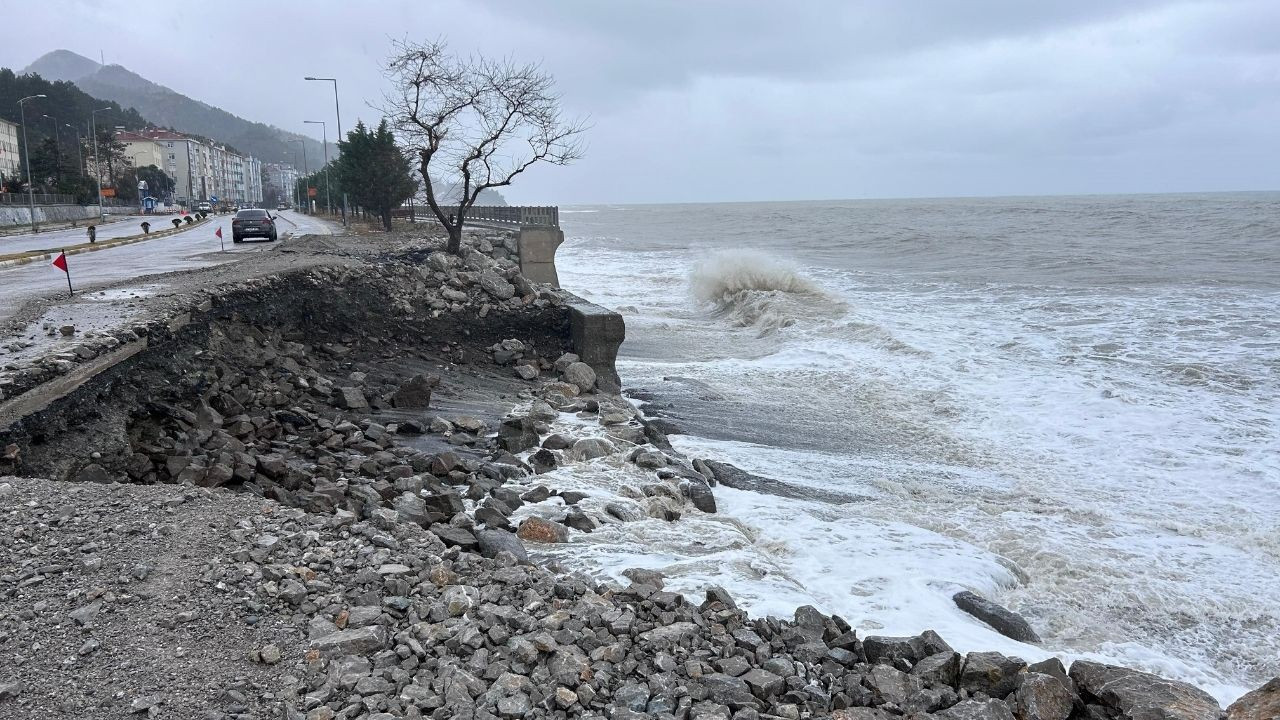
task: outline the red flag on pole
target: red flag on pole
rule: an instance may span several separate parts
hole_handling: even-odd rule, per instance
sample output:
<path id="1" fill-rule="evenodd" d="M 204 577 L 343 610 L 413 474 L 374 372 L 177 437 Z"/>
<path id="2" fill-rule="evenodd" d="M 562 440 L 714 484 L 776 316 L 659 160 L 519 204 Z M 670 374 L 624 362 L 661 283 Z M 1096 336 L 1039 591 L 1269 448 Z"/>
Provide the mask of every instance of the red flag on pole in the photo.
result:
<path id="1" fill-rule="evenodd" d="M 66 257 L 65 251 L 59 253 L 59 256 L 53 261 L 52 265 L 66 273 L 67 281 L 68 283 L 69 295 L 73 295 L 73 291 L 70 277 L 69 268 Z"/>
<path id="2" fill-rule="evenodd" d="M 219 226 L 216 231 L 216 236 L 221 240 L 223 237 L 222 230 L 220 226 Z"/>

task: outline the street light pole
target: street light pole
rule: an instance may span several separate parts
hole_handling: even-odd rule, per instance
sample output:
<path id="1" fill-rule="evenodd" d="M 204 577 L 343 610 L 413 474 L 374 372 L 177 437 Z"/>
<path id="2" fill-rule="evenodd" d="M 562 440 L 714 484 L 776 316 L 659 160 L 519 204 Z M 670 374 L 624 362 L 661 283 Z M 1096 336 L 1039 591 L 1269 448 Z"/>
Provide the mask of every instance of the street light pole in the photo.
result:
<path id="1" fill-rule="evenodd" d="M 101 172 L 100 171 L 101 160 L 98 151 L 96 140 L 96 113 L 112 109 L 109 107 L 91 111 L 92 134 L 94 154 L 96 187 L 97 187 L 98 211 L 98 220 L 100 221 L 103 213 L 102 206 Z"/>
<path id="2" fill-rule="evenodd" d="M 305 120 L 304 123 L 315 124 L 322 124 L 322 133 L 325 162 L 326 201 L 326 211 L 330 216 L 332 212 L 331 195 L 331 190 L 329 161 L 327 151 L 327 124 L 323 121 L 317 121 Z"/>
<path id="3" fill-rule="evenodd" d="M 63 125 L 72 129 L 75 135 L 77 143 L 76 144 L 77 150 L 78 170 L 82 176 L 84 172 L 84 165 L 81 148 L 82 140 L 78 133 L 78 128 L 68 124 Z"/>
<path id="4" fill-rule="evenodd" d="M 302 154 L 304 169 L 303 179 L 305 195 L 304 202 L 309 215 L 314 213 L 311 210 L 310 190 L 307 178 L 309 174 L 305 150 L 305 144 L 303 140 L 295 140 L 300 146 Z"/>
<path id="5" fill-rule="evenodd" d="M 59 181 L 61 180 L 61 152 L 60 127 L 55 117 L 43 113 L 42 117 L 51 120 L 55 131 L 55 148 L 56 176 Z"/>
<path id="6" fill-rule="evenodd" d="M 38 232 L 38 228 L 34 208 L 34 185 L 30 169 L 30 163 L 29 148 L 25 123 L 25 108 L 24 103 L 29 100 L 39 98 L 46 98 L 47 96 L 43 94 L 28 96 L 18 100 L 23 131 L 23 142 L 28 186 L 30 218 L 33 232 Z"/>
<path id="7" fill-rule="evenodd" d="M 338 91 L 338 84 L 336 78 L 321 78 L 308 76 L 303 79 L 310 81 L 328 81 L 333 82 L 335 102 L 335 109 L 337 120 L 337 136 L 339 144 L 341 143 L 342 133 L 340 114 L 340 109 Z M 347 194 L 344 188 L 343 195 L 343 223 L 345 227 L 348 223 L 349 208 Z"/>

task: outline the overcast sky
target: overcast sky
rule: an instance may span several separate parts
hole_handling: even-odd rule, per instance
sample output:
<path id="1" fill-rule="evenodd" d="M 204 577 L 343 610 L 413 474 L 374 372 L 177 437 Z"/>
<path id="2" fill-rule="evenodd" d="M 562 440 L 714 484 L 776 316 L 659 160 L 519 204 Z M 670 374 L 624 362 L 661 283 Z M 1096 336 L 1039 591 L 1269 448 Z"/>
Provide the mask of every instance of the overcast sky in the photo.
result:
<path id="1" fill-rule="evenodd" d="M 306 133 L 302 119 L 327 119 L 333 112 L 329 86 L 300 79 L 309 74 L 340 77 L 344 125 L 374 121 L 385 82 L 380 72 L 392 38 L 446 39 L 453 49 L 540 62 L 556 77 L 568 112 L 590 118 L 586 158 L 573 166 L 536 171 L 506 193 L 513 202 L 558 204 L 1280 189 L 1280 1 L 1045 0 L 607 1 L 440 0 L 264 2 L 123 3 L 111 1 L 21 3 L 8 7 L 0 65 L 20 69 L 48 50 L 63 48 L 124 66 L 173 89 L 247 118 Z"/>

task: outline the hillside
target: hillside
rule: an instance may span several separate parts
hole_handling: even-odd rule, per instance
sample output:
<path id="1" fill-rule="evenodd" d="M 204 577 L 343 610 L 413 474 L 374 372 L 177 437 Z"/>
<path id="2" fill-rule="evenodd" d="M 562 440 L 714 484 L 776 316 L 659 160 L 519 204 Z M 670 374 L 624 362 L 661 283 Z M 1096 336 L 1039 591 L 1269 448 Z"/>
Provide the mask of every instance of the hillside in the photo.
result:
<path id="1" fill-rule="evenodd" d="M 57 50 L 46 54 L 29 65 L 23 72 L 37 73 L 46 78 L 72 81 L 82 90 L 92 96 L 109 100 L 134 109 L 153 124 L 210 138 L 267 161 L 289 156 L 297 149 L 297 140 L 303 140 L 309 157 L 323 157 L 322 143 L 305 136 L 244 119 L 153 82 L 119 65 L 102 65 L 68 50 Z M 336 156 L 336 149 L 331 143 L 330 154 Z"/>
<path id="2" fill-rule="evenodd" d="M 133 109 L 93 97 L 69 81 L 55 81 L 34 75 L 18 75 L 8 68 L 0 68 L 0 118 L 16 123 L 20 121 L 21 116 L 17 101 L 24 97 L 42 94 L 48 96 L 29 101 L 27 105 L 27 122 L 28 141 L 34 150 L 44 138 L 53 136 L 53 123 L 41 116 L 48 115 L 57 118 L 64 143 L 71 143 L 71 132 L 87 137 L 86 123 L 95 109 L 107 107 L 112 109 L 97 115 L 97 123 L 101 129 L 122 126 L 135 131 L 148 126 L 150 122 Z"/>

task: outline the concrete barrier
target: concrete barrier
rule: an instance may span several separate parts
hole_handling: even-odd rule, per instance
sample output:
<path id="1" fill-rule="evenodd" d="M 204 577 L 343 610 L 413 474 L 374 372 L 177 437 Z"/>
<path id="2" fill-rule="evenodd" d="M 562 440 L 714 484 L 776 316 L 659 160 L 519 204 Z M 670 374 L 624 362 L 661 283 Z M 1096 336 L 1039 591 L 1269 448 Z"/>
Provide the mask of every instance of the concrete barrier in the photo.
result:
<path id="1" fill-rule="evenodd" d="M 555 227 L 525 227 L 520 229 L 518 237 L 518 245 L 521 273 L 532 281 L 550 284 L 555 287 L 560 287 L 555 262 L 555 254 L 558 247 L 563 243 L 564 237 L 563 231 Z"/>
<path id="2" fill-rule="evenodd" d="M 38 206 L 34 207 L 37 226 L 56 223 L 91 221 L 99 217 L 97 205 L 88 206 L 68 205 L 54 205 Z M 0 205 L 0 228 L 27 226 L 31 224 L 31 209 L 25 206 L 16 206 Z M 101 209 L 107 214 L 130 214 L 140 212 L 136 206 L 105 206 Z"/>
<path id="3" fill-rule="evenodd" d="M 623 317 L 619 314 L 571 294 L 572 299 L 567 305 L 570 312 L 570 329 L 573 351 L 597 372 L 597 384 L 602 391 L 620 393 L 621 383 L 615 365 L 618 350 L 625 337 L 625 326 Z"/>

